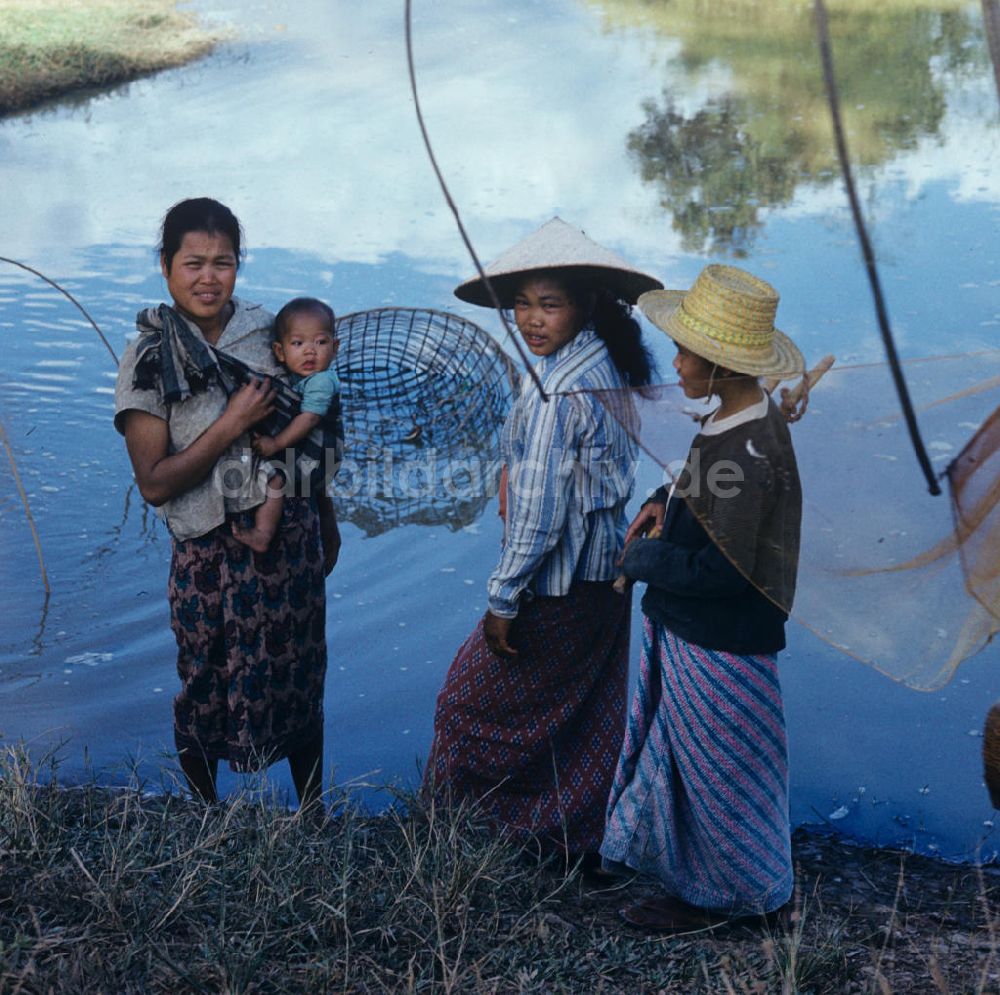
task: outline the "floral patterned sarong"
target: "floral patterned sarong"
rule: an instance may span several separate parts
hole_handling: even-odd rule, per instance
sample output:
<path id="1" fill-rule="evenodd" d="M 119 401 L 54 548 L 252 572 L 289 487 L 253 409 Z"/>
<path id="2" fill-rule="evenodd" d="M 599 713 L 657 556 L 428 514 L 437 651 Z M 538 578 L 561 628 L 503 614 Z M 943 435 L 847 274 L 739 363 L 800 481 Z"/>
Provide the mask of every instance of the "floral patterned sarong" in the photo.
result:
<path id="1" fill-rule="evenodd" d="M 326 661 L 325 624 L 325 586 L 317 512 L 309 499 L 286 497 L 277 535 L 267 553 L 258 554 L 233 538 L 226 524 L 200 537 L 174 542 L 168 589 L 172 626 L 178 645 L 177 667 L 182 687 L 174 702 L 175 741 L 179 752 L 194 752 L 209 760 L 227 760 L 234 771 L 257 770 L 296 751 L 322 732 Z M 244 525 L 252 525 L 253 510 L 241 516 Z"/>

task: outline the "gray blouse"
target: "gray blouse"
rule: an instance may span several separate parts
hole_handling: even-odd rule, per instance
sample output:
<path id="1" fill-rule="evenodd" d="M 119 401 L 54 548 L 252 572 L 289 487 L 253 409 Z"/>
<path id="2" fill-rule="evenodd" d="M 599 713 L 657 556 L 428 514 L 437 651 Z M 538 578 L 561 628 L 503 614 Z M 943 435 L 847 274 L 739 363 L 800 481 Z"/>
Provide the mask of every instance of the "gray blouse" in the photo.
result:
<path id="1" fill-rule="evenodd" d="M 173 537 L 180 540 L 201 536 L 223 523 L 227 514 L 247 510 L 263 503 L 268 469 L 253 458 L 248 435 L 243 435 L 221 456 L 211 474 L 186 492 L 164 503 L 158 510 Z M 138 389 L 133 386 L 137 339 L 133 339 L 128 345 L 120 364 L 115 393 L 114 427 L 124 435 L 125 413 L 131 410 L 145 411 L 169 423 L 169 454 L 182 451 L 204 432 L 224 411 L 228 398 L 221 385 L 213 384 L 177 403 L 165 404 L 160 389 Z M 234 311 L 215 347 L 245 362 L 269 376 L 283 373 L 271 350 L 271 330 L 274 315 L 259 305 L 246 303 L 233 297 Z M 189 322 L 196 335 L 203 338 L 199 329 Z"/>

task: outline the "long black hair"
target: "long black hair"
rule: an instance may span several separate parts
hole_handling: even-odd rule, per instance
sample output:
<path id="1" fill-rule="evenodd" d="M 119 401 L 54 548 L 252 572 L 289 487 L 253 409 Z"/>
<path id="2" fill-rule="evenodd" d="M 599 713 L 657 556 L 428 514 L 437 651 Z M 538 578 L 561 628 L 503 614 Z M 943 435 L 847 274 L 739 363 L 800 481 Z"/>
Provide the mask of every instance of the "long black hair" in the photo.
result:
<path id="1" fill-rule="evenodd" d="M 632 315 L 632 307 L 605 288 L 595 288 L 588 281 L 568 279 L 563 281 L 569 293 L 577 303 L 584 304 L 590 299 L 594 300 L 591 320 L 596 333 L 603 341 L 615 366 L 629 387 L 645 387 L 652 383 L 656 374 L 656 364 L 642 337 L 640 325 Z"/>

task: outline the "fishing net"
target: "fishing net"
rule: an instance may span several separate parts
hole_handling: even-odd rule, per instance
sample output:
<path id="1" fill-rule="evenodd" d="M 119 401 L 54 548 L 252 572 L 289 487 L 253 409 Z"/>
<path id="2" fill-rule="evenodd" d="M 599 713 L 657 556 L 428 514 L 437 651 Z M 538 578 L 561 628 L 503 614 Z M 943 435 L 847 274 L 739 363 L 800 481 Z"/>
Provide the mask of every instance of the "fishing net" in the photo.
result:
<path id="1" fill-rule="evenodd" d="M 444 525 L 454 531 L 474 521 L 496 493 L 499 470 L 499 435 L 519 376 L 512 362 L 487 332 L 472 322 L 445 312 L 424 309 L 384 308 L 349 314 L 337 320 L 338 340 L 337 372 L 341 380 L 346 443 L 344 459 L 331 491 L 339 516 L 372 536 L 404 524 Z"/>
<path id="2" fill-rule="evenodd" d="M 692 471 L 688 450 L 708 407 L 687 399 L 677 384 L 596 394 L 610 416 L 620 422 L 646 456 L 645 476 L 637 467 L 638 495 L 651 485 L 676 483 L 675 500 L 684 500 L 730 562 L 767 597 L 828 644 L 915 689 L 932 690 L 947 682 L 960 662 L 984 648 L 1000 626 L 1000 350 L 911 361 L 903 365 L 923 434 L 937 472 L 948 481 L 950 499 L 931 495 L 914 458 L 887 364 L 833 367 L 811 394 L 807 415 L 790 427 L 803 495 L 800 547 L 778 550 L 789 559 L 778 572 L 798 576 L 791 603 L 759 571 L 732 502 L 710 502 L 694 483 L 740 489 L 730 467 L 703 466 Z M 461 528 L 477 518 L 498 489 L 500 430 L 519 378 L 511 360 L 484 329 L 445 312 L 392 308 L 350 314 L 338 321 L 346 442 L 345 460 L 332 490 L 340 515 L 372 536 L 408 522 Z M 750 442 L 746 456 L 751 464 L 756 455 Z"/>
<path id="3" fill-rule="evenodd" d="M 945 684 L 960 662 L 984 648 L 1000 625 L 1000 350 L 914 361 L 903 364 L 923 434 L 936 469 L 949 483 L 950 499 L 931 496 L 914 458 L 887 365 L 834 367 L 813 391 L 806 416 L 790 427 L 803 495 L 798 581 L 791 609 L 792 617 L 833 646 L 915 689 L 930 690 Z M 724 500 L 706 504 L 703 495 L 687 493 L 692 475 L 684 466 L 699 417 L 710 409 L 686 399 L 677 385 L 667 385 L 600 397 L 609 412 L 625 424 L 666 484 L 677 480 L 679 494 L 733 565 L 775 603 L 781 603 L 759 580 L 751 544 L 734 541 L 731 512 Z M 714 467 L 700 467 L 698 477 L 704 485 Z M 722 486 L 732 483 L 722 468 Z M 755 458 L 750 442 L 746 462 Z"/>

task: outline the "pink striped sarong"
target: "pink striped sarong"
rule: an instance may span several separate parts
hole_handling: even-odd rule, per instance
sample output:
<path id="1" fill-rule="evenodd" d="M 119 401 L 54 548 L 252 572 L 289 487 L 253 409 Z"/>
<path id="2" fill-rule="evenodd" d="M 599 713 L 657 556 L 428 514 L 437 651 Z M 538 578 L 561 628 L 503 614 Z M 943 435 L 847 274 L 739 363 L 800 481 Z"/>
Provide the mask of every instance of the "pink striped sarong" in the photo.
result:
<path id="1" fill-rule="evenodd" d="M 738 655 L 691 645 L 645 617 L 639 683 L 632 700 L 625 739 L 611 791 L 602 854 L 606 862 L 623 864 L 659 879 L 670 894 L 696 906 L 736 916 L 761 914 L 781 908 L 791 896 L 793 883 L 788 806 L 788 771 L 784 716 L 775 655 Z"/>

